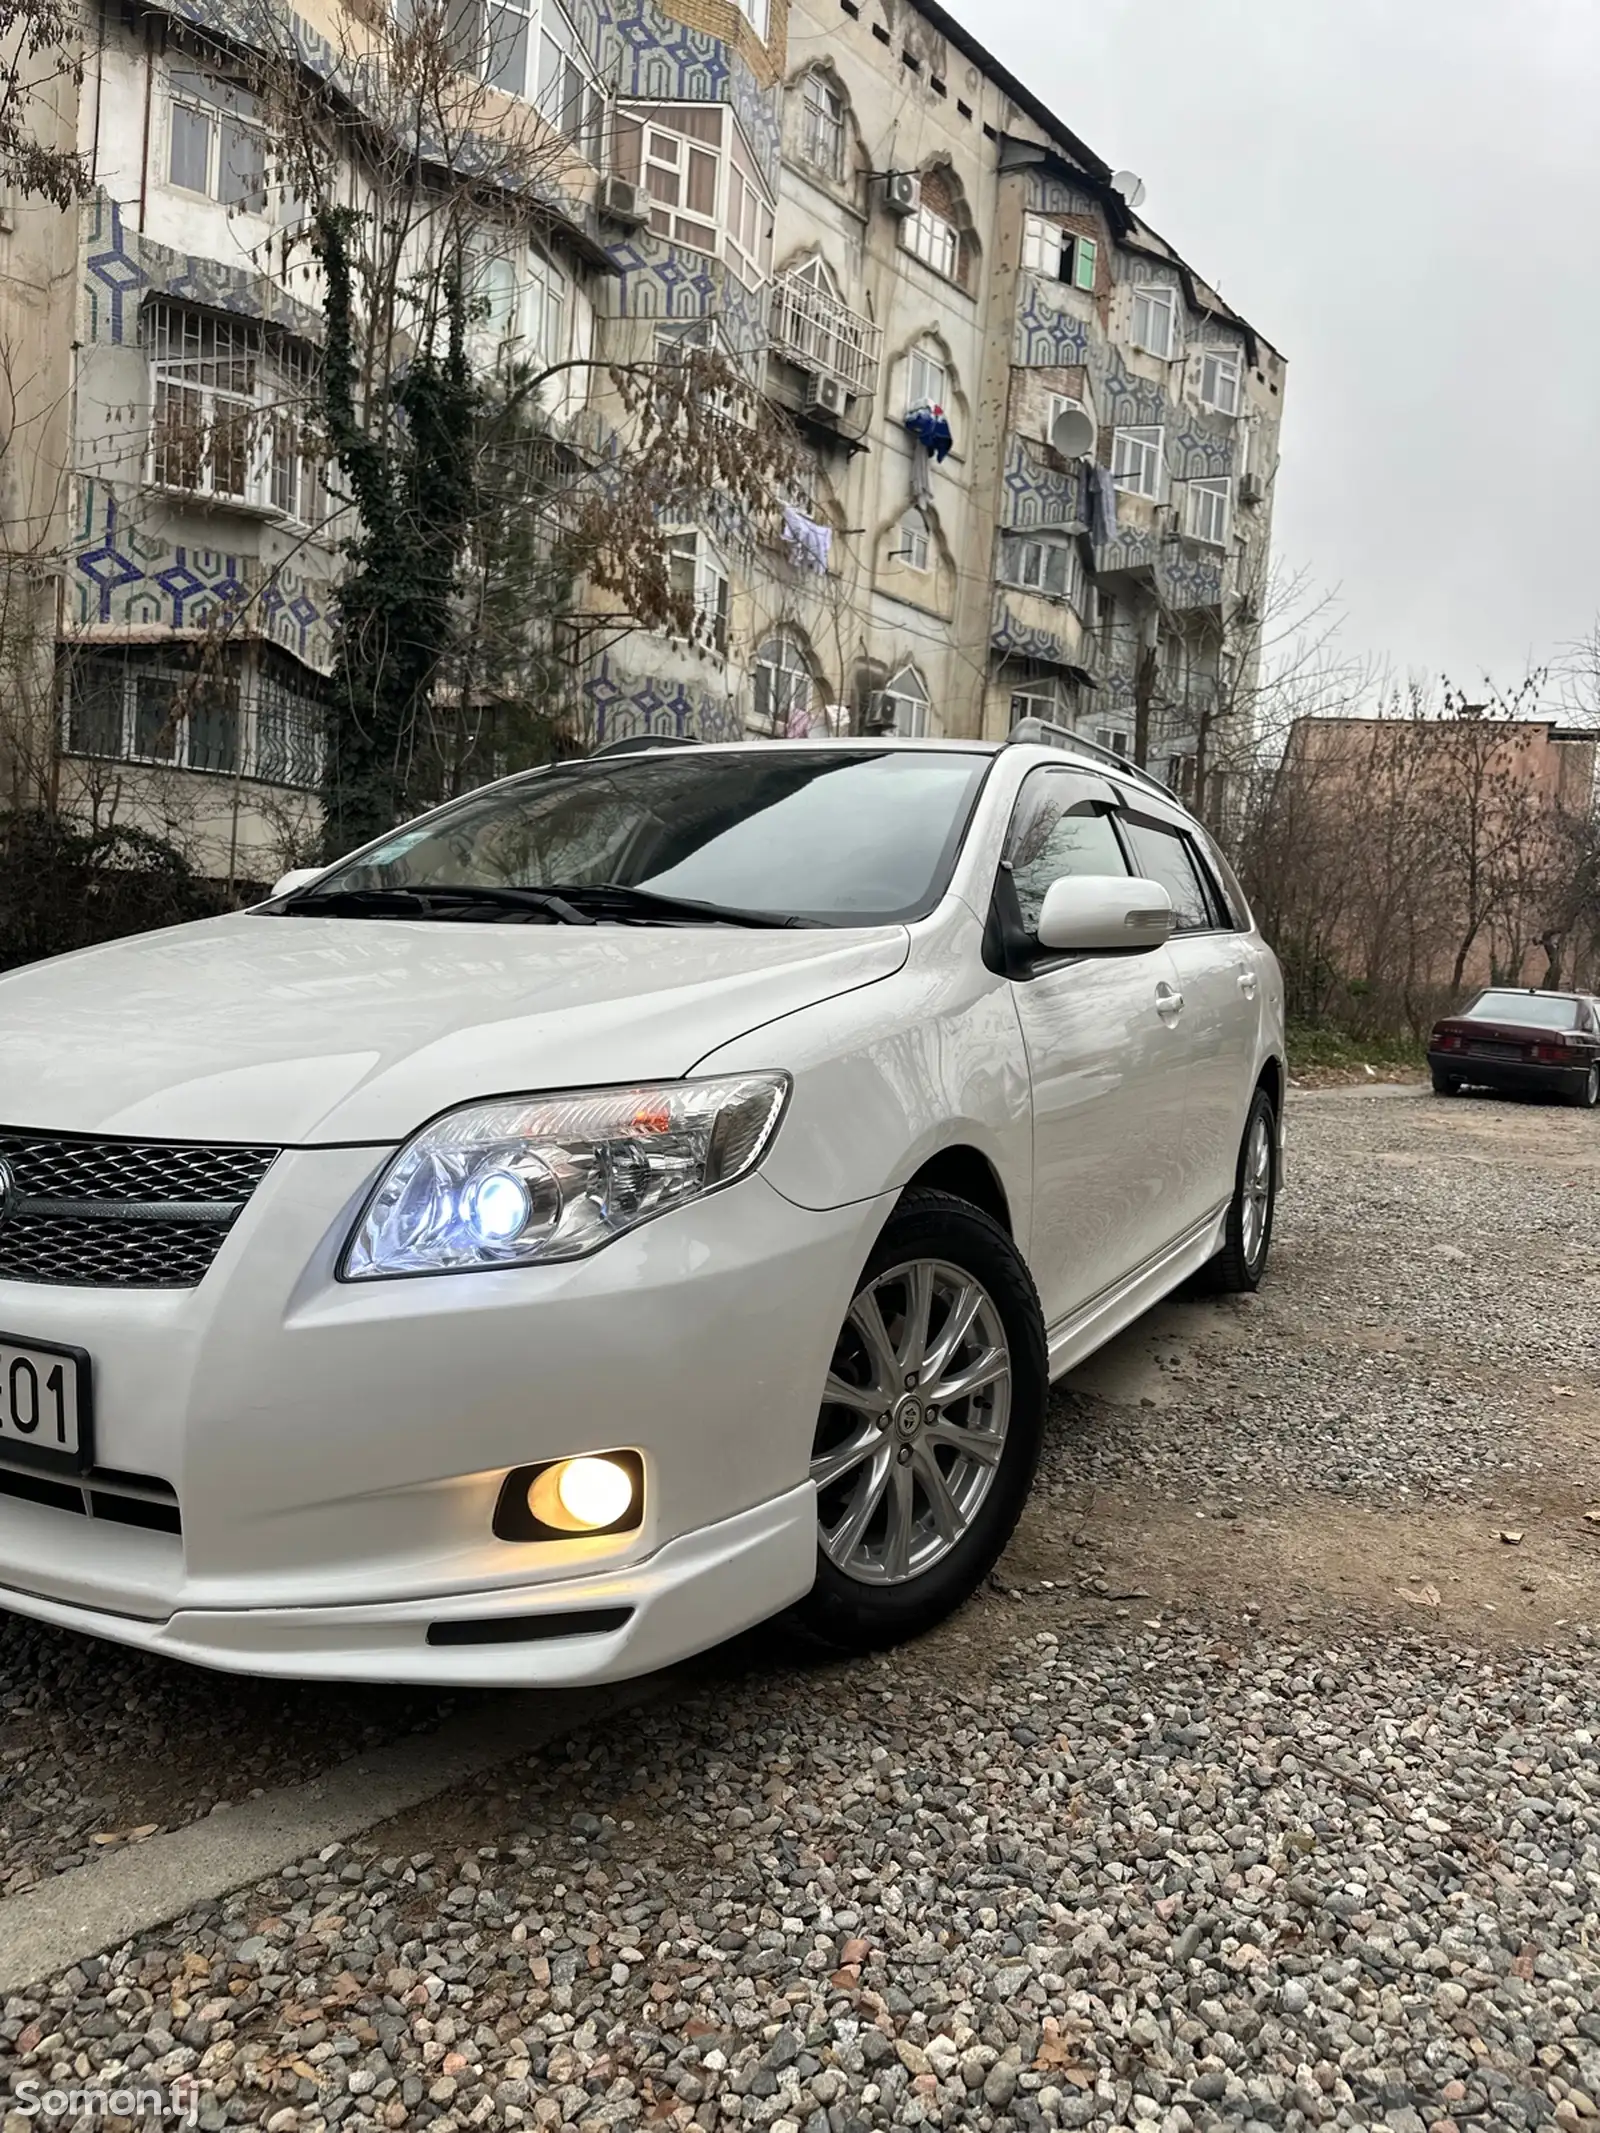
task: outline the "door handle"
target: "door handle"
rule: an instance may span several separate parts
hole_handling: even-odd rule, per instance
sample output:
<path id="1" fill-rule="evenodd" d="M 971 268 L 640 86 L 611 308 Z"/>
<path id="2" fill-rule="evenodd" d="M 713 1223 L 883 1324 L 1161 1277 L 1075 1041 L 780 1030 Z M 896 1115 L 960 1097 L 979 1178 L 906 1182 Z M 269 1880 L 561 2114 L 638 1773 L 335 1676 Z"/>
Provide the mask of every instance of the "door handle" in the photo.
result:
<path id="1" fill-rule="evenodd" d="M 1155 1001 L 1156 1011 L 1164 1020 L 1175 1021 L 1182 1012 L 1184 1005 L 1183 996 L 1164 981 L 1157 983 Z"/>
<path id="2" fill-rule="evenodd" d="M 1256 975 L 1249 971 L 1241 971 L 1238 976 L 1238 986 L 1240 991 L 1247 1000 L 1253 1000 L 1256 994 L 1258 981 Z"/>

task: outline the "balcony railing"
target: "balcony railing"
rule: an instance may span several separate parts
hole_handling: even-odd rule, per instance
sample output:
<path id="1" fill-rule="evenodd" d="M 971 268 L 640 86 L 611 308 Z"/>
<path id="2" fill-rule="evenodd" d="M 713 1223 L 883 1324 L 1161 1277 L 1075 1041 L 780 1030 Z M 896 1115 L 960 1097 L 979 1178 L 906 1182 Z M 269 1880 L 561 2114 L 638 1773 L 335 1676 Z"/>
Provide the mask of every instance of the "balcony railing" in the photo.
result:
<path id="1" fill-rule="evenodd" d="M 810 373 L 841 379 L 850 394 L 864 397 L 875 390 L 882 338 L 879 328 L 811 280 L 788 276 L 774 281 L 771 294 L 770 339 L 774 351 Z"/>

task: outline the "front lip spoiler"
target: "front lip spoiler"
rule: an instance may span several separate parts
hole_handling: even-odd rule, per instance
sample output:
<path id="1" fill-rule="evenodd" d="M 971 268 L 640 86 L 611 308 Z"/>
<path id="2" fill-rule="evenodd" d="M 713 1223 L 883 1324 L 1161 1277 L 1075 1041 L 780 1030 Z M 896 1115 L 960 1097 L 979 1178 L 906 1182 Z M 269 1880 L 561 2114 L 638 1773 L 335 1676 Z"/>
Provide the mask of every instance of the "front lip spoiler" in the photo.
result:
<path id="1" fill-rule="evenodd" d="M 303 1607 L 177 1608 L 159 1619 L 90 1608 L 0 1585 L 0 1605 L 39 1620 L 219 1671 L 276 1678 L 487 1686 L 575 1686 L 634 1678 L 687 1659 L 780 1612 L 809 1591 L 817 1571 L 815 1487 L 807 1480 L 774 1499 L 666 1542 L 638 1564 L 543 1583 L 411 1599 Z M 613 1626 L 539 1635 L 537 1619 L 600 1610 L 626 1611 L 626 1619 Z M 433 1627 L 472 1624 L 472 1642 L 428 1638 Z"/>

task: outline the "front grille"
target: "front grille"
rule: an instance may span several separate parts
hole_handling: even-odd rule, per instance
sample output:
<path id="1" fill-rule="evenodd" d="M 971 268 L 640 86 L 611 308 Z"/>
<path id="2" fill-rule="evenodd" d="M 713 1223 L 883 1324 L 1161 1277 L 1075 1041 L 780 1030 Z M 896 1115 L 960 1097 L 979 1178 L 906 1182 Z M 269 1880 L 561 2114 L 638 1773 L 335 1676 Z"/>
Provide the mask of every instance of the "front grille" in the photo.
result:
<path id="1" fill-rule="evenodd" d="M 0 1496 L 31 1502 L 93 1518 L 177 1535 L 181 1533 L 181 1518 L 176 1493 L 170 1485 L 158 1478 L 95 1468 L 79 1479 L 70 1481 L 0 1464 Z"/>
<path id="2" fill-rule="evenodd" d="M 0 1279 L 97 1287 L 188 1287 L 198 1283 L 278 1151 L 268 1148 L 68 1138 L 0 1128 Z"/>

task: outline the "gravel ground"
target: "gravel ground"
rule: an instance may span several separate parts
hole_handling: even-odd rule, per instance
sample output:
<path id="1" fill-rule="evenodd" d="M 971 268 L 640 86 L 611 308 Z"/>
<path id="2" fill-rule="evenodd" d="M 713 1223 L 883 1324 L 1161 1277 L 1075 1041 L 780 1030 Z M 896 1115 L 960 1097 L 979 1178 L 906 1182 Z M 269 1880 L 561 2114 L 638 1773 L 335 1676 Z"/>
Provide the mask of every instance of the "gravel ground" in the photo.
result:
<path id="1" fill-rule="evenodd" d="M 1354 1094 L 1298 1104 L 1275 1277 L 1256 1303 L 1170 1306 L 1061 1394 L 1043 1486 L 994 1588 L 921 1646 L 856 1666 L 810 1666 L 761 1637 L 712 1657 L 689 1693 L 573 1739 L 67 1974 L 0 2009 L 4 2072 L 80 2085 L 197 2074 L 204 2125 L 672 2127 L 842 2133 L 883 2126 L 1424 2129 L 1600 2125 L 1600 1697 L 1594 1688 L 1600 1399 L 1595 1347 L 1600 1261 L 1588 1242 L 1600 1129 L 1572 1112 Z M 239 1685 L 181 1676 L 223 1739 Z M 30 1689 L 35 1725 L 70 1685 L 93 1685 L 46 1668 Z M 352 1736 L 352 1699 L 323 1693 L 331 1754 Z"/>
<path id="2" fill-rule="evenodd" d="M 0 1896 L 17 1893 L 39 1880 L 80 1865 L 100 1847 L 134 1841 L 226 1808 L 272 1786 L 296 1783 L 346 1757 L 411 1732 L 431 1730 L 468 1700 L 441 1693 L 358 1688 L 334 1696 L 315 1686 L 219 1680 L 112 1644 L 84 1639 L 16 1616 L 0 1614 Z"/>

